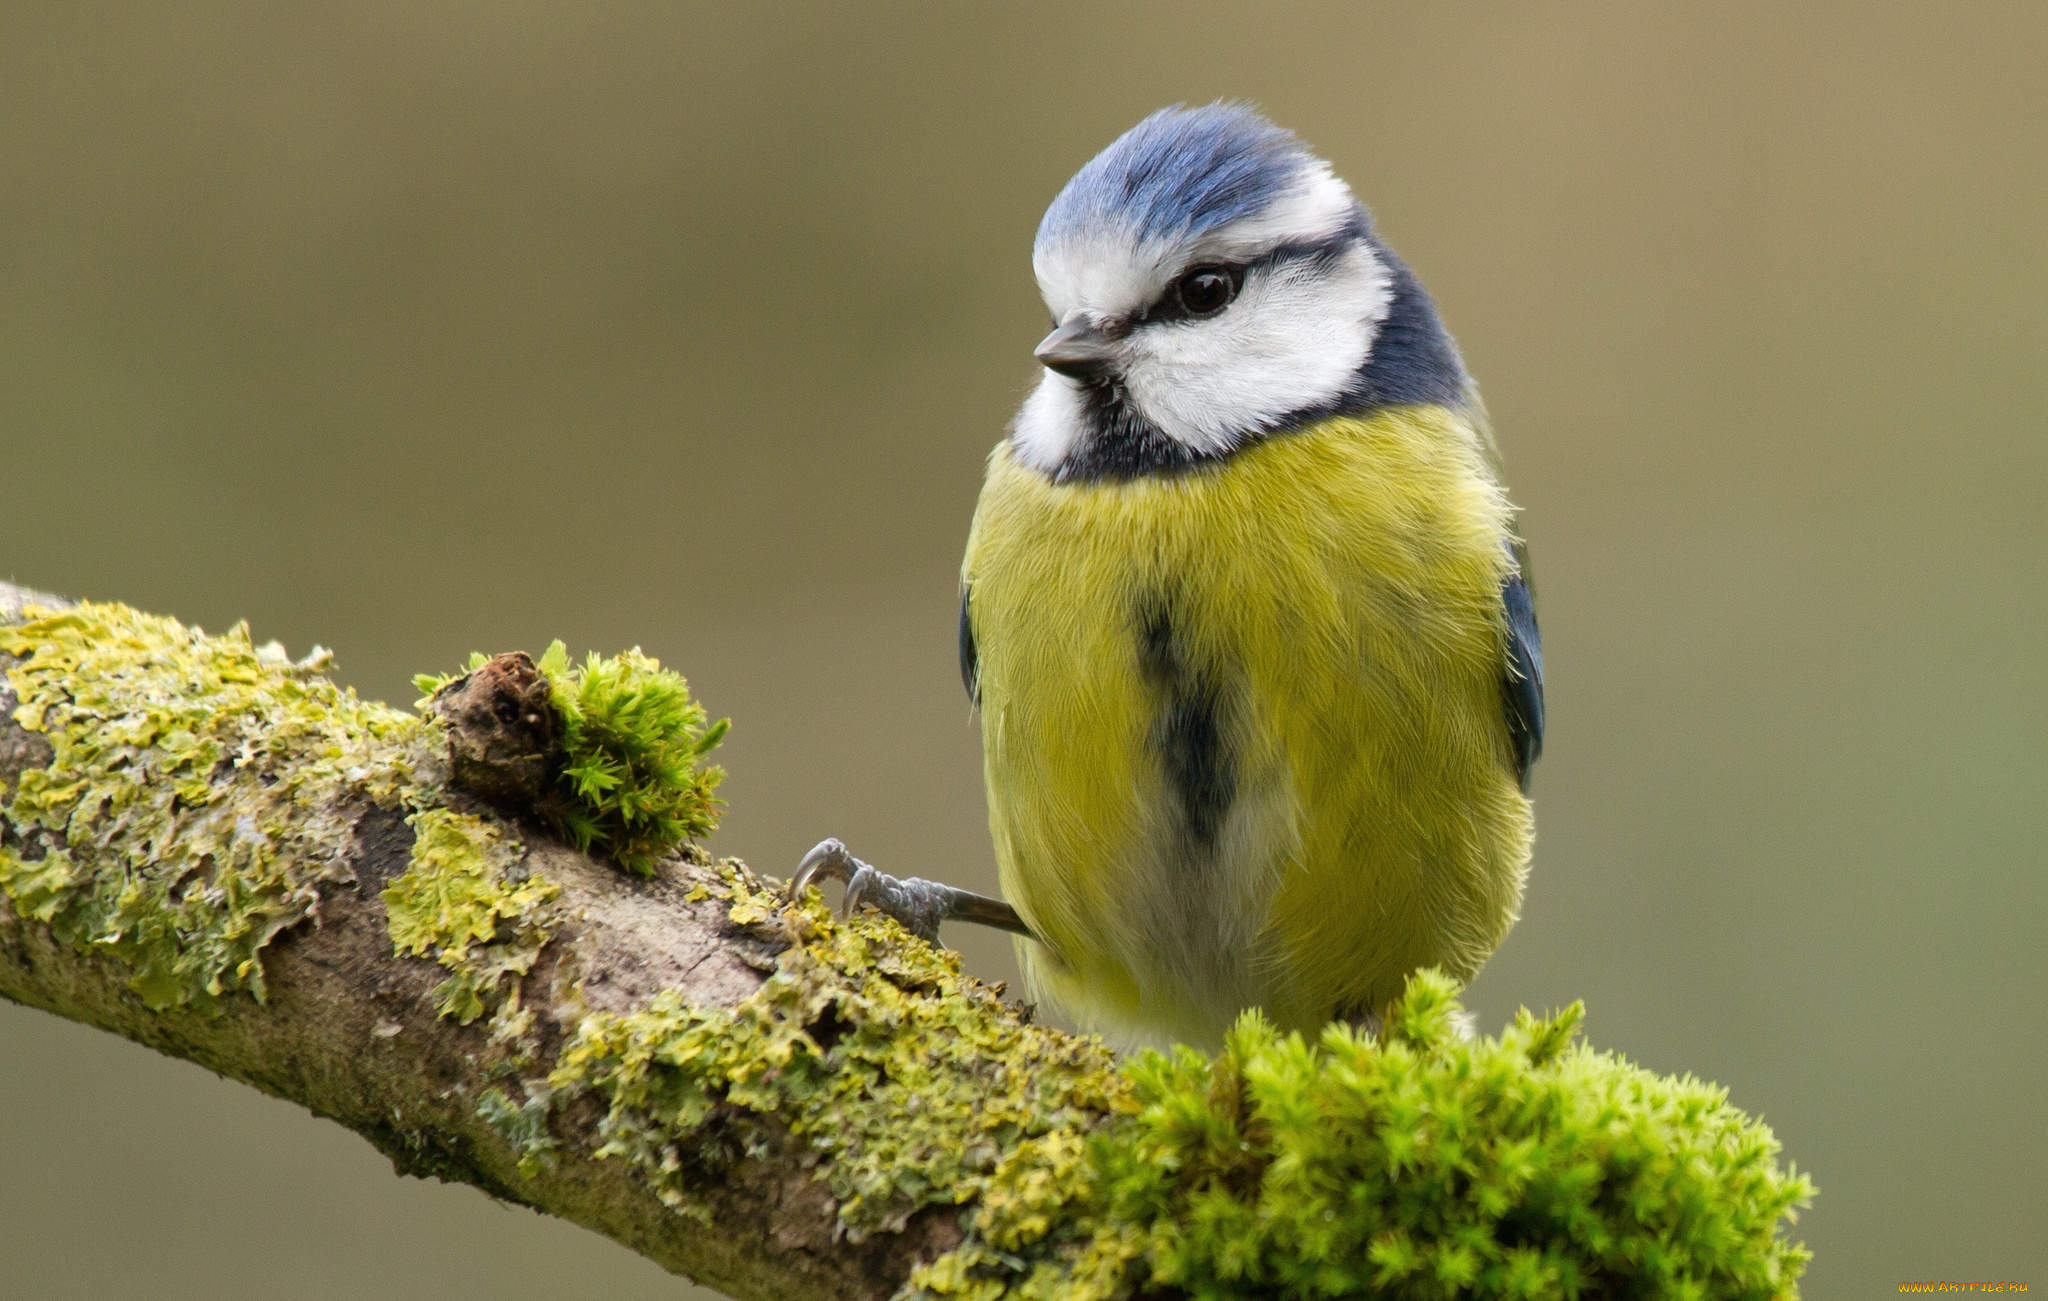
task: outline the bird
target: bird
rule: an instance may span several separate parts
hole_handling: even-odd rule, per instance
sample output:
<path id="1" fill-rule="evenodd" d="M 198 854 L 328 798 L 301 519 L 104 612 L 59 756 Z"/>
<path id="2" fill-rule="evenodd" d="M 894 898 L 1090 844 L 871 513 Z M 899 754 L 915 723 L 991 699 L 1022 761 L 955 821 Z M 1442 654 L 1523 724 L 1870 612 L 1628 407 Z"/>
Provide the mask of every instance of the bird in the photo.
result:
<path id="1" fill-rule="evenodd" d="M 871 901 L 933 939 L 940 921 L 964 919 L 1012 930 L 1030 994 L 1118 1044 L 1217 1047 L 1247 1009 L 1305 1034 L 1333 1021 L 1376 1029 L 1412 974 L 1426 967 L 1469 981 L 1517 921 L 1535 834 L 1528 780 L 1544 739 L 1543 663 L 1528 560 L 1483 404 L 1432 299 L 1344 181 L 1296 136 L 1238 101 L 1155 111 L 1080 168 L 1043 214 L 1031 264 L 1054 328 L 1037 346 L 1038 379 L 988 463 L 963 562 L 958 633 L 962 679 L 979 712 L 988 813 L 1003 899 L 877 871 L 829 839 L 800 863 L 794 889 L 825 875 L 848 881 L 847 906 Z"/>

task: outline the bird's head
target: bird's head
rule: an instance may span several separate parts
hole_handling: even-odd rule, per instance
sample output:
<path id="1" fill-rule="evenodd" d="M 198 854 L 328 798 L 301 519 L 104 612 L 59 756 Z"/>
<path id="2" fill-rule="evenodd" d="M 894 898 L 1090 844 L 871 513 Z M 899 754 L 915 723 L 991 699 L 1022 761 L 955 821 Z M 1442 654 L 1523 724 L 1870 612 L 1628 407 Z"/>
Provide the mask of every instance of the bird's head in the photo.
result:
<path id="1" fill-rule="evenodd" d="M 1339 407 L 1356 391 L 1407 272 L 1373 235 L 1370 219 L 1347 185 L 1293 136 L 1243 105 L 1220 104 L 1160 110 L 1134 127 L 1081 169 L 1052 202 L 1038 230 L 1032 265 L 1056 327 L 1036 349 L 1046 371 L 1013 426 L 1013 445 L 1024 462 L 1060 478 L 1127 474 L 1191 464 Z"/>

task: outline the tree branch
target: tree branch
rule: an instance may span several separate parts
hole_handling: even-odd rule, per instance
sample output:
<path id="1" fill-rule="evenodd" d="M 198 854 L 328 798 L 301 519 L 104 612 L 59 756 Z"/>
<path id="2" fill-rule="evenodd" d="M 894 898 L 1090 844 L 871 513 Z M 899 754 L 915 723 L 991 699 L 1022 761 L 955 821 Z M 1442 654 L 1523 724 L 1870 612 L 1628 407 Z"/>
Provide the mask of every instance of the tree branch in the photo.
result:
<path id="1" fill-rule="evenodd" d="M 154 1008 L 134 986 L 135 965 L 64 941 L 47 920 L 0 908 L 0 994 L 197 1062 L 342 1123 L 381 1148 L 400 1172 L 472 1184 L 495 1197 L 569 1219 L 609 1236 L 674 1270 L 740 1297 L 890 1297 L 917 1261 L 935 1257 L 962 1237 L 951 1209 L 913 1212 L 898 1230 L 870 1232 L 854 1243 L 812 1156 L 774 1117 L 748 1113 L 723 1169 L 686 1182 L 689 1214 L 680 1214 L 634 1161 L 596 1158 L 608 1112 L 589 1093 L 545 1119 L 538 1132 L 555 1145 L 521 1172 L 519 1147 L 478 1111 L 487 1094 L 523 1106 L 521 1079 L 546 1079 L 546 1065 L 588 1015 L 642 1010 L 663 992 L 690 1008 L 730 1009 L 759 994 L 789 936 L 777 918 L 745 931 L 729 921 L 731 888 L 700 855 L 670 858 L 654 880 L 640 880 L 498 815 L 446 782 L 430 761 L 411 803 L 361 790 L 339 792 L 329 815 L 346 832 L 337 863 L 313 875 L 313 903 L 259 951 L 263 1001 L 243 992 Z M 435 993 L 451 973 L 433 959 L 397 954 L 382 892 L 409 869 L 420 808 L 473 816 L 525 845 L 515 866 L 560 888 L 548 905 L 550 936 L 517 986 L 530 1050 L 492 1040 L 492 1024 L 437 1015 Z M 11 796 L 23 773 L 51 763 L 50 740 L 14 720 L 14 692 L 0 687 L 0 784 Z M 64 609 L 68 602 L 0 585 L 0 619 L 19 624 L 24 605 Z M 997 1026 L 1016 1018 L 991 995 L 962 980 L 975 1013 Z M 95 874 L 151 870 L 147 861 L 88 861 L 74 849 L 82 868 Z M 40 847 L 10 831 L 11 846 L 27 859 Z"/>
<path id="2" fill-rule="evenodd" d="M 814 894 L 790 909 L 740 864 L 685 848 L 643 878 L 554 837 L 546 781 L 561 768 L 546 676 L 522 656 L 498 658 L 445 688 L 424 717 L 364 702 L 238 629 L 217 638 L 118 606 L 80 606 L 0 584 L 0 892 L 0 995 L 117 1033 L 306 1106 L 369 1138 L 404 1173 L 456 1181 L 595 1229 L 664 1265 L 741 1298 L 1264 1296 L 1634 1295 L 1793 1296 L 1804 1253 L 1778 1232 L 1811 1186 L 1775 1165 L 1776 1143 L 1708 1086 L 1659 1078 L 1571 1043 L 1577 1010 L 1479 1042 L 1458 1037 L 1449 983 L 1419 976 L 1378 1043 L 1335 1028 L 1311 1045 L 1246 1019 L 1222 1059 L 1148 1057 L 1122 1068 L 1098 1042 L 1044 1029 L 937 950 L 874 914 L 835 921 Z"/>

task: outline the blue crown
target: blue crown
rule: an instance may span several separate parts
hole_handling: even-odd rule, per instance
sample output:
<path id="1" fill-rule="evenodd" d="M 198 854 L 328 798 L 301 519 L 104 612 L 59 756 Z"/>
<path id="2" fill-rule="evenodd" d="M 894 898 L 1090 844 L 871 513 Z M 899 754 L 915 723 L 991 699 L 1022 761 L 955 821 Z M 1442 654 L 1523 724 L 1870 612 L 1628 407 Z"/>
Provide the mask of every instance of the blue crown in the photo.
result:
<path id="1" fill-rule="evenodd" d="M 1244 105 L 1220 102 L 1197 108 L 1169 107 L 1149 115 L 1084 166 L 1067 184 L 1046 211 L 1035 241 L 1039 249 L 1081 233 L 1114 230 L 1134 234 L 1140 241 L 1196 237 L 1264 210 L 1317 162 L 1296 137 Z"/>

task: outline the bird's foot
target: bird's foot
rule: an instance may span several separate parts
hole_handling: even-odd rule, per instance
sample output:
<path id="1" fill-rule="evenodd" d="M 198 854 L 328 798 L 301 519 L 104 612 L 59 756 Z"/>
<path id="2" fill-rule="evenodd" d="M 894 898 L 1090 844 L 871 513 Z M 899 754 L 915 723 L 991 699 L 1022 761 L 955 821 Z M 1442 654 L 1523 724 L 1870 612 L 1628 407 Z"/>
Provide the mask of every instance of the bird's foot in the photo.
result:
<path id="1" fill-rule="evenodd" d="M 841 914 L 848 917 L 858 905 L 868 904 L 898 921 L 906 930 L 936 945 L 940 923 L 954 920 L 971 922 L 1030 937 L 1033 933 L 1011 906 L 1003 901 L 920 878 L 894 878 L 853 857 L 841 841 L 833 837 L 820 843 L 802 859 L 786 890 L 785 901 L 793 901 L 818 879 L 827 877 L 845 882 L 846 890 Z"/>

